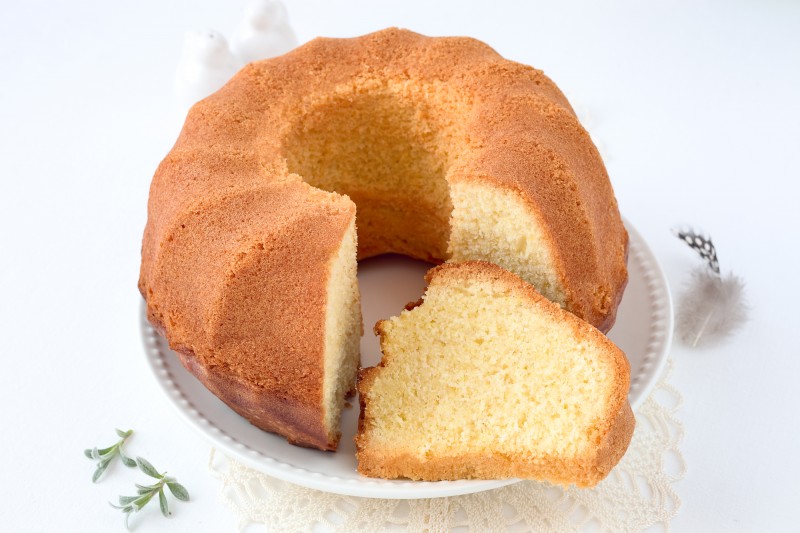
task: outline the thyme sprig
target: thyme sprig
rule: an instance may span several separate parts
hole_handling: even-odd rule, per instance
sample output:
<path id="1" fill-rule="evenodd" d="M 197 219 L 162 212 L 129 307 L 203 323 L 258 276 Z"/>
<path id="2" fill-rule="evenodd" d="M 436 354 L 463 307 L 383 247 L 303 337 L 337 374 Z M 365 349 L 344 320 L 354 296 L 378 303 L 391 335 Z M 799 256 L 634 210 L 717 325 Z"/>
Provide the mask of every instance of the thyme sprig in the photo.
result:
<path id="1" fill-rule="evenodd" d="M 144 508 L 157 494 L 162 514 L 166 517 L 171 516 L 164 487 L 166 486 L 176 499 L 183 501 L 189 501 L 189 493 L 175 478 L 166 476 L 166 472 L 160 473 L 146 460 L 141 457 L 137 457 L 134 464 L 147 475 L 159 481 L 151 485 L 144 485 L 136 484 L 137 496 L 119 496 L 118 505 L 111 503 L 112 507 L 119 509 L 125 514 L 125 526 L 129 529 L 129 519 L 131 514 L 139 511 Z"/>
<path id="2" fill-rule="evenodd" d="M 133 434 L 133 430 L 124 431 L 117 429 L 115 430 L 120 439 L 118 442 L 111 446 L 101 449 L 95 448 L 83 450 L 87 458 L 98 461 L 97 467 L 92 477 L 92 481 L 96 482 L 108 467 L 115 457 L 119 456 L 123 464 L 129 467 L 136 467 L 136 462 L 124 454 L 122 447 L 128 438 Z"/>

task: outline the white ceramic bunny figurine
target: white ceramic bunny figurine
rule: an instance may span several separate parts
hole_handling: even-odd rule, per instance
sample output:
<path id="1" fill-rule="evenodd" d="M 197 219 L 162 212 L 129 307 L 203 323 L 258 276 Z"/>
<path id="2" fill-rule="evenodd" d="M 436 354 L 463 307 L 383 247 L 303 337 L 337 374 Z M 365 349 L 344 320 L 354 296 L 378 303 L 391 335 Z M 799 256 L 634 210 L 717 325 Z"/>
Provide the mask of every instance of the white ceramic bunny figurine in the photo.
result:
<path id="1" fill-rule="evenodd" d="M 233 52 L 243 64 L 258 60 L 281 55 L 296 47 L 298 43 L 297 37 L 288 22 L 288 17 L 286 8 L 280 0 L 251 0 L 244 9 L 244 15 L 231 40 L 231 47 Z"/>
<path id="2" fill-rule="evenodd" d="M 183 108 L 187 109 L 195 103 L 221 88 L 238 70 L 240 65 L 231 52 L 225 37 L 218 32 L 211 29 L 197 32 L 186 32 L 182 56 L 175 77 L 175 92 Z"/>

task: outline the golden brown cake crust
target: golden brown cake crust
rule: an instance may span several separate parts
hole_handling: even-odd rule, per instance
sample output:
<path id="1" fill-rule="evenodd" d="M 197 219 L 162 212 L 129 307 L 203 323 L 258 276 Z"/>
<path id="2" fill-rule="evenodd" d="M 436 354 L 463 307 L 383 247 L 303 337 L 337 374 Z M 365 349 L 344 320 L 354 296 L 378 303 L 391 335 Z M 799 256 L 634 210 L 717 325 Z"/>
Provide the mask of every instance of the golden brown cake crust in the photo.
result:
<path id="1" fill-rule="evenodd" d="M 382 369 L 392 364 L 393 354 L 386 343 L 383 320 L 375 324 L 375 333 L 379 335 L 383 357 L 376 367 L 359 370 L 358 388 L 361 410 L 356 441 L 359 472 L 367 476 L 387 478 L 405 477 L 416 480 L 490 479 L 519 477 L 546 480 L 564 485 L 574 484 L 580 487 L 591 487 L 603 480 L 625 453 L 633 434 L 635 419 L 627 397 L 630 384 L 630 366 L 625 354 L 597 329 L 560 308 L 539 294 L 532 286 L 513 274 L 496 265 L 484 262 L 472 261 L 463 263 L 443 264 L 432 269 L 425 275 L 428 283 L 457 284 L 464 281 L 501 283 L 518 295 L 523 295 L 553 320 L 570 326 L 578 338 L 584 339 L 594 346 L 602 346 L 603 356 L 613 363 L 615 379 L 607 414 L 594 429 L 595 447 L 585 456 L 566 459 L 555 457 L 536 458 L 498 453 L 472 454 L 455 454 L 445 457 L 434 457 L 423 460 L 411 454 L 399 454 L 370 446 L 369 430 L 371 426 L 369 396 L 372 385 Z M 411 308 L 422 304 L 414 301 Z"/>
<path id="2" fill-rule="evenodd" d="M 152 322 L 160 322 L 171 346 L 190 355 L 183 363 L 230 405 L 263 429 L 291 433 L 272 420 L 273 405 L 319 408 L 319 362 L 323 352 L 325 304 L 329 262 L 356 210 L 349 198 L 316 190 L 287 169 L 286 139 L 308 112 L 344 86 L 360 91 L 391 81 L 446 86 L 469 100 L 467 115 L 456 118 L 465 124 L 468 156 L 448 171 L 448 181 L 480 180 L 518 193 L 545 221 L 567 293 L 567 308 L 605 330 L 611 326 L 626 280 L 625 259 L 627 240 L 605 170 L 594 146 L 559 89 L 538 70 L 504 59 L 484 43 L 464 37 L 430 38 L 405 30 L 392 28 L 353 39 L 316 39 L 283 56 L 247 65 L 223 89 L 192 107 L 178 141 L 156 171 L 151 185 L 139 283 Z M 291 415 L 303 421 L 289 439 L 321 449 L 334 449 L 336 438 L 320 438 L 324 430 L 300 407 L 304 414 Z M 438 251 L 415 250 L 411 240 L 397 245 L 365 240 L 364 256 L 395 250 L 435 261 L 445 260 Z"/>
<path id="3" fill-rule="evenodd" d="M 327 279 L 326 265 L 337 250 L 343 234 L 354 214 L 353 204 L 307 202 L 299 192 L 283 189 L 250 191 L 225 198 L 205 208 L 195 207 L 164 243 L 163 258 L 157 267 L 155 283 L 147 287 L 149 319 L 163 331 L 173 349 L 180 354 L 183 365 L 228 405 L 262 429 L 278 432 L 294 443 L 324 449 L 335 449 L 339 437 L 329 437 L 323 423 L 321 389 Z M 282 276 L 274 276 L 287 265 L 293 267 Z M 184 316 L 180 310 L 193 310 Z"/>
<path id="4" fill-rule="evenodd" d="M 515 192 L 543 220 L 559 269 L 559 277 L 567 292 L 567 308 L 605 332 L 610 329 L 627 280 L 626 259 L 628 241 L 608 177 L 597 150 L 561 92 L 541 71 L 504 59 L 483 42 L 464 37 L 429 38 L 406 30 L 392 28 L 353 39 L 318 38 L 281 57 L 249 64 L 220 91 L 194 106 L 178 142 L 154 178 L 150 206 L 152 240 L 165 230 L 159 227 L 198 196 L 214 197 L 231 187 L 256 186 L 267 181 L 302 179 L 288 174 L 286 142 L 300 120 L 332 95 L 346 91 L 368 91 L 377 83 L 445 84 L 455 93 L 465 95 L 470 103 L 457 121 L 465 123 L 465 157 L 448 170 L 448 182 L 479 181 Z M 447 258 L 398 243 L 377 242 L 361 236 L 360 257 L 398 251 L 436 262 Z M 184 179 L 182 170 L 162 168 L 176 164 L 193 172 L 192 180 Z"/>

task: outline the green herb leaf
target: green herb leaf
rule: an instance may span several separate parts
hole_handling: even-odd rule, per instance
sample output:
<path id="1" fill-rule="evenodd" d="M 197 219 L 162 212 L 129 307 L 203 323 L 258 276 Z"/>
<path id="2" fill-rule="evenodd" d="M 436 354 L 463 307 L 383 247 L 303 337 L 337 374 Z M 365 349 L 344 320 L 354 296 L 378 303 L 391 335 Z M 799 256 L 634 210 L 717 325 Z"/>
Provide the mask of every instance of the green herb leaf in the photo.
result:
<path id="1" fill-rule="evenodd" d="M 137 465 L 136 461 L 128 457 L 122 452 L 121 448 L 120 447 L 119 454 L 120 458 L 125 466 L 130 467 L 136 467 Z"/>
<path id="2" fill-rule="evenodd" d="M 101 457 L 105 456 L 109 454 L 113 454 L 117 453 L 120 442 L 116 444 L 109 447 L 98 450 L 95 448 L 96 451 L 99 457 Z"/>
<path id="3" fill-rule="evenodd" d="M 131 502 L 134 510 L 138 511 L 146 505 L 151 500 L 155 493 L 156 492 L 150 492 L 140 496 L 135 500 Z"/>
<path id="4" fill-rule="evenodd" d="M 188 491 L 182 485 L 175 481 L 169 481 L 166 483 L 171 493 L 178 499 L 182 501 L 189 501 L 190 497 Z"/>
<path id="5" fill-rule="evenodd" d="M 92 477 L 92 481 L 96 482 L 107 468 L 112 460 L 119 455 L 123 463 L 128 466 L 132 466 L 132 461 L 123 454 L 122 450 L 122 446 L 126 440 L 133 432 L 131 429 L 125 432 L 116 429 L 117 434 L 121 439 L 116 443 L 108 447 L 100 449 L 96 447 L 84 450 L 84 455 L 91 459 L 98 461 L 97 468 Z"/>
<path id="6" fill-rule="evenodd" d="M 162 474 L 148 461 L 141 457 L 136 457 L 134 464 L 144 473 L 157 481 L 152 485 L 135 484 L 137 495 L 133 496 L 119 496 L 119 505 L 111 503 L 112 507 L 121 510 L 125 515 L 125 524 L 128 528 L 130 515 L 139 511 L 143 508 L 157 495 L 161 512 L 165 517 L 171 516 L 167 494 L 165 490 L 165 485 L 178 500 L 189 501 L 189 493 L 175 478 L 167 477 L 166 473 Z M 129 460 L 119 448 L 114 454 L 103 458 L 98 464 L 107 466 L 115 455 L 119 455 L 124 464 L 128 464 Z M 120 436 L 126 432 L 117 431 Z M 123 441 L 119 442 L 120 448 Z"/>
<path id="7" fill-rule="evenodd" d="M 97 481 L 107 468 L 109 464 L 109 461 L 101 461 L 98 465 L 92 477 L 92 483 L 98 482 Z"/>
<path id="8" fill-rule="evenodd" d="M 148 461 L 141 457 L 137 457 L 136 462 L 140 470 L 149 476 L 157 479 L 161 479 L 162 477 L 154 467 Z"/>
<path id="9" fill-rule="evenodd" d="M 162 486 L 159 492 L 159 498 L 160 508 L 163 515 L 168 518 L 170 514 L 168 507 L 168 503 Z"/>
<path id="10" fill-rule="evenodd" d="M 122 506 L 126 506 L 134 501 L 139 497 L 137 496 L 119 496 L 119 504 Z"/>
<path id="11" fill-rule="evenodd" d="M 116 509 L 122 510 L 122 512 L 131 512 L 133 511 L 133 507 L 129 504 L 123 505 L 118 505 L 111 502 L 108 502 L 110 506 Z M 124 497 L 120 497 L 121 500 Z"/>

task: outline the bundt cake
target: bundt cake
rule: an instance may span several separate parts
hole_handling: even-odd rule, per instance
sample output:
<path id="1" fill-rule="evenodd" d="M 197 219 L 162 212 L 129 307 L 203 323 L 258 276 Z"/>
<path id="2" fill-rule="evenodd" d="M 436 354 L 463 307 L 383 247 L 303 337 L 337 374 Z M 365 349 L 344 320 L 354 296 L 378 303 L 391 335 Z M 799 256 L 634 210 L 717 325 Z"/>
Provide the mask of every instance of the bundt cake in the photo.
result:
<path id="1" fill-rule="evenodd" d="M 481 259 L 514 271 L 564 308 L 604 330 L 611 326 L 626 280 L 627 238 L 604 166 L 594 146 L 559 89 L 538 70 L 502 58 L 484 43 L 468 38 L 430 38 L 405 30 L 389 29 L 353 39 L 318 38 L 283 56 L 246 65 L 224 88 L 191 108 L 180 136 L 152 178 L 138 287 L 146 300 L 149 320 L 162 331 L 187 368 L 226 403 L 259 427 L 286 436 L 292 443 L 324 449 L 337 447 L 339 412 L 355 382 L 361 324 L 355 259 L 391 252 L 435 262 Z"/>
<path id="2" fill-rule="evenodd" d="M 542 297 L 531 285 L 500 267 L 482 261 L 437 266 L 426 275 L 429 285 L 422 301 L 410 305 L 400 315 L 376 324 L 384 357 L 378 366 L 360 370 L 358 386 L 362 410 L 356 440 L 359 472 L 369 476 L 433 481 L 459 479 L 532 478 L 566 485 L 593 486 L 603 479 L 624 454 L 633 433 L 634 417 L 627 399 L 630 378 L 628 361 L 622 351 L 595 328 Z"/>

